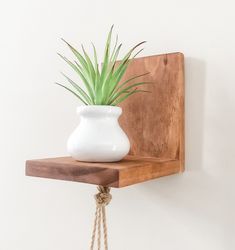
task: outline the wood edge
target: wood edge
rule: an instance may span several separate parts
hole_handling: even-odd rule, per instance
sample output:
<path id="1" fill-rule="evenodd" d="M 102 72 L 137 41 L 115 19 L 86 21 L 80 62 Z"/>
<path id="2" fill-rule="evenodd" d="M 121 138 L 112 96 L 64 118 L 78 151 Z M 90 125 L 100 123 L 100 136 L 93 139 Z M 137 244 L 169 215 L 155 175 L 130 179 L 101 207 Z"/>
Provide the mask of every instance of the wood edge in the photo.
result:
<path id="1" fill-rule="evenodd" d="M 72 178 L 67 174 L 55 177 L 55 175 L 51 173 L 45 173 L 47 172 L 42 170 L 47 169 L 48 169 L 48 166 L 43 166 L 43 161 L 37 160 L 27 160 L 25 166 L 25 174 L 26 176 L 44 178 L 49 179 L 60 180 L 76 182 L 85 183 L 95 185 L 102 185 L 107 187 L 118 188 L 119 186 L 119 170 L 117 169 L 113 169 L 105 167 L 92 167 L 94 170 L 97 169 L 97 172 L 94 173 L 94 176 L 98 171 L 98 173 L 104 171 L 109 171 L 113 173 L 113 175 L 117 175 L 117 178 L 113 182 L 109 184 L 105 184 L 101 182 L 96 182 L 86 181 L 79 179 L 79 177 L 75 179 L 74 177 Z M 60 166 L 53 166 L 53 163 L 51 167 L 55 170 L 60 170 Z M 87 170 L 87 167 L 79 166 L 77 167 L 81 170 Z M 73 166 L 67 166 L 69 167 L 67 168 L 72 170 Z M 40 163 L 40 172 L 38 169 L 39 161 Z"/>
<path id="2" fill-rule="evenodd" d="M 26 160 L 25 165 L 25 175 L 27 176 L 31 176 L 29 172 L 30 172 L 29 169 L 29 165 L 32 160 Z"/>
<path id="3" fill-rule="evenodd" d="M 118 188 L 121 188 L 136 184 L 137 184 L 152 180 L 162 177 L 171 175 L 179 173 L 181 173 L 181 164 L 180 160 L 171 160 L 168 162 L 160 163 L 148 162 L 147 161 L 145 165 L 133 167 L 134 168 L 128 170 L 124 169 L 119 171 L 119 183 Z M 155 174 L 150 177 L 141 176 L 142 178 L 141 180 L 139 179 L 138 170 L 141 171 L 141 169 L 146 168 L 144 167 L 151 168 L 156 168 Z M 131 179 L 130 177 L 128 181 L 121 181 L 126 179 L 125 175 L 131 175 Z M 163 173 L 159 173 L 164 169 L 162 168 L 165 168 L 168 167 L 167 171 Z M 173 165 L 171 166 L 169 168 L 169 165 Z"/>
<path id="4" fill-rule="evenodd" d="M 181 104 L 182 108 L 181 119 L 181 127 L 180 136 L 181 134 L 180 141 L 180 146 L 179 144 L 180 150 L 179 158 L 180 162 L 180 171 L 181 173 L 185 171 L 185 69 L 184 58 L 184 54 L 180 52 L 181 60 L 182 66 L 181 64 L 182 69 L 181 73 L 182 81 L 182 91 Z"/>
<path id="5" fill-rule="evenodd" d="M 133 60 L 137 60 L 141 59 L 141 60 L 143 59 L 161 56 L 176 55 L 178 55 L 182 57 L 183 59 L 184 57 L 184 53 L 180 52 L 171 52 L 169 53 L 165 53 L 154 55 L 149 55 L 138 57 L 137 57 Z"/>

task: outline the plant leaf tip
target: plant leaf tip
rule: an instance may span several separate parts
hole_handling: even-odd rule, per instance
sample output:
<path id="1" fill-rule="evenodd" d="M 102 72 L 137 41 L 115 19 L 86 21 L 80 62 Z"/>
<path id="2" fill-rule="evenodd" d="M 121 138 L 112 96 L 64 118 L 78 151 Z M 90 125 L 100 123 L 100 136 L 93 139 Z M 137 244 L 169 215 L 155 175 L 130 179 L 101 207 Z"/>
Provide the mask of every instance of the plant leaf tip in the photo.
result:
<path id="1" fill-rule="evenodd" d="M 55 83 L 72 93 L 86 105 L 110 105 L 115 106 L 133 94 L 140 92 L 149 92 L 136 87 L 148 83 L 146 82 L 139 82 L 126 86 L 127 83 L 144 75 L 150 74 L 150 72 L 137 76 L 132 77 L 121 84 L 119 84 L 127 69 L 130 62 L 144 49 L 139 49 L 135 55 L 131 54 L 140 46 L 148 41 L 143 41 L 134 46 L 120 61 L 118 65 L 116 63 L 122 44 L 118 42 L 118 35 L 116 36 L 116 40 L 113 48 L 112 43 L 112 35 L 114 24 L 112 24 L 111 28 L 110 28 L 106 42 L 103 64 L 99 67 L 95 45 L 92 41 L 94 61 L 90 57 L 85 49 L 83 44 L 81 44 L 81 48 L 82 54 L 62 38 L 60 39 L 66 43 L 75 56 L 77 61 L 70 60 L 58 53 L 57 54 L 76 72 L 83 82 L 86 88 L 85 92 L 79 85 L 68 77 L 62 72 L 60 72 L 68 81 L 72 88 L 66 86 L 56 82 Z"/>

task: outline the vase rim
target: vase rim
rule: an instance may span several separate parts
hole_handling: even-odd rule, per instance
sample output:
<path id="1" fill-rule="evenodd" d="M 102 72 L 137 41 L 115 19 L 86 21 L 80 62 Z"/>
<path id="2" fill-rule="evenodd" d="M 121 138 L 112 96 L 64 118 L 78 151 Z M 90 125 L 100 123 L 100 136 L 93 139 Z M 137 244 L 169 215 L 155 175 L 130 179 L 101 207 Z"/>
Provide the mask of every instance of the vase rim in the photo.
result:
<path id="1" fill-rule="evenodd" d="M 100 114 L 107 115 L 111 115 L 120 116 L 122 112 L 122 108 L 117 106 L 105 105 L 82 105 L 77 107 L 77 113 L 80 115 L 91 114 L 95 114 L 99 115 Z"/>

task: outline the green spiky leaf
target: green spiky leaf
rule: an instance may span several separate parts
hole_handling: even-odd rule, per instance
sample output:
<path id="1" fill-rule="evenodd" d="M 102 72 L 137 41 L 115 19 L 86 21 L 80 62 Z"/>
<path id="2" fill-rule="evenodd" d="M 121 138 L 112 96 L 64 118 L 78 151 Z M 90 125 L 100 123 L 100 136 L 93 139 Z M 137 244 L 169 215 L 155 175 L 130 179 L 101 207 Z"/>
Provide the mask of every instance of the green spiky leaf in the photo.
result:
<path id="1" fill-rule="evenodd" d="M 60 54 L 58 54 L 77 74 L 82 81 L 86 89 L 85 90 L 67 76 L 63 74 L 67 81 L 72 87 L 72 89 L 64 85 L 57 83 L 55 83 L 73 94 L 86 105 L 117 105 L 133 94 L 141 92 L 149 92 L 138 88 L 142 85 L 147 84 L 147 82 L 139 81 L 141 82 L 134 83 L 127 85 L 128 83 L 137 79 L 138 78 L 147 74 L 145 74 L 134 76 L 121 83 L 120 83 L 128 67 L 132 61 L 143 49 L 137 49 L 146 42 L 144 41 L 132 47 L 118 63 L 117 62 L 120 50 L 121 50 L 122 44 L 118 44 L 118 35 L 116 38 L 114 46 L 112 46 L 112 41 L 113 25 L 109 32 L 106 42 L 102 64 L 100 69 L 96 49 L 92 43 L 93 49 L 93 55 L 94 61 L 88 54 L 83 45 L 81 53 L 66 41 L 62 39 L 72 52 L 76 59 L 71 61 Z"/>

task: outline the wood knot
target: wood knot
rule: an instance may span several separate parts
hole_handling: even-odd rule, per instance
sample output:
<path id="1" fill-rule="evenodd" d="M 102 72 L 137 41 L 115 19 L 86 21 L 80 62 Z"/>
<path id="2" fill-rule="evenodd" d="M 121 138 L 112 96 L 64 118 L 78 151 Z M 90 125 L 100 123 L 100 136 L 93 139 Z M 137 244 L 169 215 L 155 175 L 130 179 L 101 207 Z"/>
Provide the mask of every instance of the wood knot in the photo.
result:
<path id="1" fill-rule="evenodd" d="M 164 62 L 165 67 L 166 66 L 168 62 L 168 60 L 167 55 L 165 55 L 163 60 Z"/>

